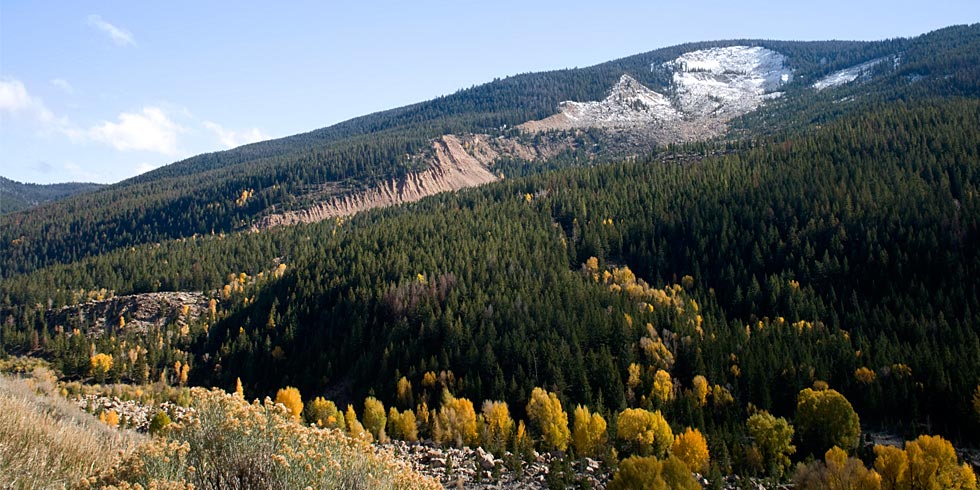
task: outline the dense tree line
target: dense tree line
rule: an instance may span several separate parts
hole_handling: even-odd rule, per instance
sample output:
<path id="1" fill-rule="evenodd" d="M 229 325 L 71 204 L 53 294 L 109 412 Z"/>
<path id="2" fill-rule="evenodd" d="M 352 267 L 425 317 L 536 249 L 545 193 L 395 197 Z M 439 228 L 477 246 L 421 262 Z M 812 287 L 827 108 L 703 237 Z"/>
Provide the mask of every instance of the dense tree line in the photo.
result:
<path id="1" fill-rule="evenodd" d="M 523 122 L 552 115 L 561 100 L 600 100 L 623 73 L 628 73 L 655 90 L 670 92 L 670 73 L 657 67 L 688 51 L 728 45 L 761 45 L 785 54 L 797 80 L 786 87 L 788 106 L 780 103 L 738 125 L 750 134 L 778 127 L 830 118 L 855 108 L 833 103 L 843 95 L 811 94 L 809 84 L 823 74 L 904 49 L 902 68 L 875 90 L 896 98 L 914 94 L 976 94 L 977 75 L 968 68 L 976 54 L 975 26 L 938 31 L 912 40 L 900 39 L 878 42 L 791 42 L 748 40 L 684 44 L 584 68 L 516 75 L 471 88 L 433 100 L 357 118 L 323 129 L 226 151 L 200 155 L 56 205 L 0 217 L 0 275 L 6 278 L 57 263 L 69 263 L 124 247 L 214 232 L 219 233 L 242 229 L 264 213 L 298 207 L 332 193 L 349 191 L 416 170 L 420 159 L 408 157 L 426 152 L 432 138 L 443 134 L 478 132 L 500 133 Z M 917 84 L 911 93 L 906 78 L 915 74 L 931 75 L 928 83 Z M 244 191 L 253 193 L 248 202 L 237 202 Z M 945 49 L 942 60 L 935 60 L 936 49 Z"/>
<path id="2" fill-rule="evenodd" d="M 270 393 L 285 383 L 344 402 L 372 395 L 391 404 L 402 376 L 419 387 L 426 373 L 441 373 L 452 392 L 472 400 L 500 399 L 522 408 L 534 386 L 546 386 L 568 404 L 583 404 L 605 415 L 631 407 L 661 409 L 674 422 L 701 428 L 735 452 L 746 404 L 784 416 L 794 413 L 798 393 L 820 379 L 847 395 L 866 423 L 909 434 L 938 431 L 958 439 L 977 440 L 971 397 L 980 377 L 976 280 L 977 268 L 980 104 L 964 101 L 890 106 L 822 128 L 813 135 L 750 141 L 732 147 L 732 153 L 686 164 L 645 161 L 545 173 L 332 222 L 288 228 L 269 233 L 208 236 L 128 249 L 4 281 L 4 349 L 14 352 L 36 351 L 58 358 L 67 374 L 91 375 L 90 356 L 112 352 L 117 363 L 104 374 L 119 378 L 177 376 L 175 360 L 191 366 L 188 382 L 231 387 L 239 377 L 251 393 Z M 124 332 L 92 342 L 71 335 L 74 325 L 46 325 L 46 305 L 70 303 L 77 288 L 131 292 L 174 289 L 210 289 L 219 303 L 216 313 L 182 334 Z M 121 363 L 123 341 L 148 346 L 146 375 L 140 362 Z M 289 266 L 272 282 L 245 280 L 276 268 L 274 258 Z M 714 410 L 706 417 L 701 400 Z"/>

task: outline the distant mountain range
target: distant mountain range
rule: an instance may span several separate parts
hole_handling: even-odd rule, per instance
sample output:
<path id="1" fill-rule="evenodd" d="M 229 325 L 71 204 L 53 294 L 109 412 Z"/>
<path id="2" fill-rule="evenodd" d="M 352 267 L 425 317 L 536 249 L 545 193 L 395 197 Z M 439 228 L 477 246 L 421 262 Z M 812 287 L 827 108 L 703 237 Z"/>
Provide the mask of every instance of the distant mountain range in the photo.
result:
<path id="1" fill-rule="evenodd" d="M 63 183 L 44 185 L 23 183 L 0 177 L 0 215 L 32 208 L 50 203 L 79 194 L 100 189 L 105 185 L 92 183 Z"/>

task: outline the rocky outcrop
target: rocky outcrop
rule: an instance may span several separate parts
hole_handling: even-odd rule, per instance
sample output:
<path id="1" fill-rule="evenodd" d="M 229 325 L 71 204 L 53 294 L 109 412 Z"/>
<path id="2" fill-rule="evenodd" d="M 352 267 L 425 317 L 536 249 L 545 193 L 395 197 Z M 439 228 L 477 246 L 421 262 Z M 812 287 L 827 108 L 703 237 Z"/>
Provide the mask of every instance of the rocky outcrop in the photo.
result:
<path id="1" fill-rule="evenodd" d="M 536 132 L 582 128 L 627 129 L 649 126 L 664 126 L 678 123 L 682 116 L 672 105 L 671 101 L 665 96 L 646 87 L 625 73 L 612 88 L 606 98 L 601 101 L 582 102 L 568 101 L 559 103 L 559 113 L 542 120 L 530 121 L 519 126 L 523 131 Z"/>
<path id="2" fill-rule="evenodd" d="M 76 406 L 89 413 L 97 415 L 113 411 L 120 417 L 120 426 L 142 432 L 148 432 L 151 421 L 158 411 L 164 411 L 173 422 L 184 422 L 190 419 L 194 412 L 191 408 L 181 406 L 168 401 L 155 405 L 149 405 L 136 400 L 122 400 L 117 397 L 92 394 L 78 395 L 73 401 Z"/>
<path id="3" fill-rule="evenodd" d="M 69 329 L 78 328 L 88 335 L 112 334 L 121 328 L 145 332 L 152 327 L 160 327 L 174 323 L 179 325 L 193 322 L 208 308 L 210 299 L 201 292 L 158 292 L 114 297 L 105 300 L 88 302 L 47 311 L 47 324 Z"/>
<path id="4" fill-rule="evenodd" d="M 542 120 L 530 121 L 518 127 L 530 133 L 586 128 L 597 128 L 613 131 L 622 136 L 661 144 L 709 139 L 724 134 L 729 120 L 752 111 L 767 100 L 779 96 L 778 88 L 792 79 L 792 71 L 785 66 L 785 55 L 760 47 L 732 46 L 693 51 L 666 63 L 651 66 L 651 70 L 667 70 L 672 74 L 670 90 L 662 94 L 647 87 L 625 73 L 602 101 L 579 102 L 567 101 L 559 103 L 558 113 Z"/>

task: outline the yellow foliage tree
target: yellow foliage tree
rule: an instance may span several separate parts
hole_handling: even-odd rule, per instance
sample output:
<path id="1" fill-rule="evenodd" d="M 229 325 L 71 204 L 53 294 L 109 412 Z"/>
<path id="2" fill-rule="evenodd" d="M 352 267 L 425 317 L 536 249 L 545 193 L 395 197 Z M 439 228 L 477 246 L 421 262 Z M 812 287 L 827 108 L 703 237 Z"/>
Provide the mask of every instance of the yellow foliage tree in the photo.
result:
<path id="1" fill-rule="evenodd" d="M 344 428 L 345 422 L 342 417 L 338 408 L 333 401 L 327 400 L 322 397 L 316 397 L 313 401 L 306 405 L 305 416 L 307 422 L 321 427 L 339 429 Z"/>
<path id="2" fill-rule="evenodd" d="M 628 368 L 627 389 L 627 397 L 631 402 L 635 401 L 635 389 L 640 384 L 641 378 L 641 366 L 635 363 L 631 363 Z"/>
<path id="3" fill-rule="evenodd" d="M 815 389 L 806 388 L 799 393 L 796 416 L 796 425 L 800 432 L 800 439 L 807 449 L 817 452 L 825 452 L 834 445 L 850 452 L 857 447 L 860 435 L 859 417 L 848 400 L 834 389 Z"/>
<path id="4" fill-rule="evenodd" d="M 433 371 L 429 371 L 423 374 L 423 387 L 430 389 L 434 388 L 437 380 L 436 375 Z"/>
<path id="5" fill-rule="evenodd" d="M 364 427 L 358 419 L 355 411 L 352 405 L 349 404 L 345 413 L 345 422 L 348 434 L 352 437 L 357 439 L 361 439 L 370 442 L 374 441 L 371 435 Z"/>
<path id="6" fill-rule="evenodd" d="M 394 407 L 390 407 L 388 415 L 388 432 L 392 438 L 415 443 L 418 439 L 418 431 L 415 413 L 410 409 L 400 412 Z"/>
<path id="7" fill-rule="evenodd" d="M 597 413 L 591 415 L 588 408 L 582 405 L 578 405 L 574 411 L 574 426 L 572 434 L 572 441 L 576 452 L 579 457 L 597 457 L 601 455 L 607 443 L 607 424 L 604 418 Z"/>
<path id="8" fill-rule="evenodd" d="M 876 375 L 875 371 L 866 367 L 861 367 L 855 370 L 854 376 L 857 381 L 863 384 L 868 385 L 872 384 L 876 379 Z"/>
<path id="9" fill-rule="evenodd" d="M 939 488 L 955 490 L 975 490 L 977 486 L 977 480 L 971 466 L 967 463 L 957 465 L 957 457 L 951 443 L 940 436 L 923 435 L 915 440 L 906 443 L 905 451 L 908 459 L 910 488 L 914 490 Z"/>
<path id="10" fill-rule="evenodd" d="M 755 446 L 763 459 L 763 464 L 769 474 L 779 478 L 791 464 L 789 456 L 796 452 L 796 447 L 792 444 L 794 429 L 783 417 L 777 418 L 765 411 L 761 411 L 751 415 L 747 421 L 748 432 L 753 439 Z"/>
<path id="11" fill-rule="evenodd" d="M 111 354 L 98 353 L 90 358 L 90 373 L 98 382 L 102 382 L 105 380 L 108 373 L 113 368 L 113 358 Z"/>
<path id="12" fill-rule="evenodd" d="M 692 472 L 705 473 L 708 468 L 710 457 L 706 439 L 699 430 L 688 427 L 685 431 L 675 437 L 671 450 L 671 454 L 675 456 L 685 463 Z"/>
<path id="13" fill-rule="evenodd" d="M 666 455 L 674 440 L 672 431 L 660 411 L 652 412 L 642 409 L 627 409 L 619 413 L 617 420 L 617 438 L 621 443 L 623 451 L 630 454 L 645 456 L 653 454 L 658 457 Z"/>
<path id="14" fill-rule="evenodd" d="M 459 447 L 476 444 L 478 438 L 475 410 L 471 401 L 464 398 L 455 398 L 444 388 L 442 404 L 433 424 L 433 438 L 441 444 Z"/>
<path id="15" fill-rule="evenodd" d="M 553 450 L 564 451 L 567 447 L 571 436 L 568 424 L 568 417 L 556 395 L 537 387 L 532 390 L 531 398 L 526 408 L 528 418 L 540 434 L 542 447 L 546 450 Z"/>
<path id="16" fill-rule="evenodd" d="M 515 425 L 513 420 L 510 415 L 508 406 L 506 402 L 489 400 L 483 402 L 482 411 L 483 422 L 481 439 L 484 447 L 488 450 L 494 453 L 501 453 L 507 449 L 507 444 L 511 437 Z"/>
<path id="17" fill-rule="evenodd" d="M 710 391 L 710 388 L 707 379 L 701 375 L 696 375 L 692 381 L 692 391 L 699 406 L 704 407 L 707 403 L 707 396 Z"/>
<path id="18" fill-rule="evenodd" d="M 275 403 L 284 405 L 294 419 L 298 421 L 303 411 L 304 405 L 299 390 L 295 387 L 286 387 L 278 390 L 275 397 Z"/>
<path id="19" fill-rule="evenodd" d="M 876 456 L 874 467 L 881 478 L 881 486 L 882 490 L 903 490 L 909 488 L 909 471 L 908 458 L 906 453 L 903 449 L 893 446 L 877 445 L 873 448 Z"/>
<path id="20" fill-rule="evenodd" d="M 793 479 L 794 487 L 801 490 L 880 490 L 882 480 L 879 474 L 874 470 L 868 470 L 858 458 L 848 457 L 847 452 L 835 446 L 826 452 L 823 461 L 817 461 L 807 465 L 799 465 Z"/>
<path id="21" fill-rule="evenodd" d="M 714 384 L 711 393 L 713 406 L 717 409 L 722 409 L 734 403 L 734 397 L 728 389 L 718 384 Z"/>
<path id="22" fill-rule="evenodd" d="M 521 420 L 518 422 L 514 437 L 513 447 L 516 454 L 527 455 L 532 452 L 533 448 L 532 442 L 527 432 L 525 421 Z"/>
<path id="23" fill-rule="evenodd" d="M 653 382 L 653 387 L 651 393 L 651 397 L 661 406 L 671 400 L 673 396 L 673 383 L 670 374 L 666 371 L 661 369 L 656 371 Z"/>
<path id="24" fill-rule="evenodd" d="M 424 432 L 425 433 L 419 435 L 425 435 L 429 433 L 431 421 L 431 413 L 426 402 L 422 402 L 416 406 L 415 415 L 420 432 Z"/>
<path id="25" fill-rule="evenodd" d="M 114 410 L 110 410 L 101 414 L 100 415 L 99 420 L 109 426 L 114 427 L 118 427 L 120 419 L 118 413 Z"/>
<path id="26" fill-rule="evenodd" d="M 701 486 L 684 463 L 677 458 L 671 456 L 662 462 L 654 457 L 646 457 L 632 456 L 622 461 L 607 488 L 611 490 L 632 490 L 636 489 L 667 490 L 700 490 Z"/>
<path id="27" fill-rule="evenodd" d="M 244 398 L 244 394 L 243 387 L 240 377 L 237 377 L 236 380 L 235 394 L 240 398 Z"/>
<path id="28" fill-rule="evenodd" d="M 598 282 L 599 278 L 599 268 L 598 259 L 593 256 L 588 258 L 582 267 L 584 273 L 589 277 L 595 282 Z"/>
<path id="29" fill-rule="evenodd" d="M 363 425 L 378 442 L 386 442 L 387 437 L 385 432 L 385 428 L 387 421 L 385 410 L 382 402 L 373 397 L 368 396 L 365 400 L 363 416 Z"/>
<path id="30" fill-rule="evenodd" d="M 189 370 L 190 368 L 188 364 L 183 364 L 178 372 L 178 381 L 181 386 L 186 385 L 188 380 Z"/>
<path id="31" fill-rule="evenodd" d="M 411 382 L 406 377 L 402 376 L 397 383 L 397 403 L 404 408 L 410 408 L 413 404 L 413 395 Z"/>

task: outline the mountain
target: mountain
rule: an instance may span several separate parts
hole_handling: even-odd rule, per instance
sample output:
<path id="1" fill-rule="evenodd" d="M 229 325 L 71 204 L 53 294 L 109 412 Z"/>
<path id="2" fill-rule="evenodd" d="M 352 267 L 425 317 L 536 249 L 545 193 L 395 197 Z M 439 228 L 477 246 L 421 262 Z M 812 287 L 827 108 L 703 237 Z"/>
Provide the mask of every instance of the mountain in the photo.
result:
<path id="1" fill-rule="evenodd" d="M 586 68 L 513 76 L 430 101 L 363 117 L 305 134 L 192 158 L 91 193 L 0 218 L 2 351 L 47 357 L 70 379 L 89 380 L 96 352 L 116 360 L 102 375 L 114 381 L 187 383 L 233 389 L 239 380 L 248 396 L 271 395 L 283 386 L 357 406 L 369 396 L 427 418 L 460 400 L 507 402 L 514 417 L 523 418 L 534 388 L 545 388 L 568 408 L 581 404 L 611 420 L 628 407 L 662 412 L 675 430 L 696 426 L 708 436 L 717 472 L 766 473 L 745 421 L 763 410 L 804 427 L 805 416 L 794 420 L 801 392 L 837 390 L 865 428 L 905 436 L 937 432 L 966 445 L 980 443 L 980 423 L 973 405 L 980 373 L 980 246 L 980 25 L 951 27 L 913 38 L 871 42 L 793 42 L 738 40 L 675 46 Z M 798 435 L 796 462 L 823 455 L 830 448 Z M 418 425 L 432 437 L 442 426 L 422 421 Z"/>
<path id="2" fill-rule="evenodd" d="M 105 186 L 100 184 L 88 183 L 66 183 L 43 185 L 22 183 L 0 177 L 0 215 L 27 209 L 50 203 L 76 195 L 97 190 Z"/>
<path id="3" fill-rule="evenodd" d="M 434 100 L 366 116 L 304 134 L 189 158 L 61 204 L 3 218 L 2 237 L 6 243 L 23 235 L 24 245 L 3 250 L 0 261 L 5 276 L 138 244 L 211 233 L 230 232 L 281 220 L 275 215 L 334 215 L 315 211 L 331 201 L 376 202 L 374 196 L 438 165 L 434 155 L 443 136 L 485 135 L 486 142 L 506 138 L 506 144 L 527 148 L 484 163 L 490 173 L 512 176 L 560 165 L 582 165 L 639 154 L 660 144 L 679 141 L 696 141 L 727 133 L 740 137 L 828 120 L 881 99 L 898 99 L 918 93 L 947 96 L 972 93 L 976 87 L 976 25 L 938 31 L 915 38 L 873 42 L 792 42 L 741 40 L 675 46 L 585 68 L 511 76 Z M 624 74 L 642 86 L 671 100 L 671 107 L 683 112 L 720 110 L 710 118 L 681 117 L 681 128 L 660 135 L 585 127 L 573 132 L 537 134 L 516 129 L 519 125 L 556 116 L 563 101 L 586 103 L 604 100 Z M 877 65 L 874 81 L 818 91 L 810 85 L 828 74 L 879 58 L 900 55 L 902 63 Z M 726 96 L 716 104 L 702 92 L 712 87 L 724 88 Z M 763 71 L 742 77 L 738 63 L 749 63 Z M 780 65 L 768 80 L 764 63 L 779 61 Z M 397 196 L 382 203 L 391 204 L 405 200 Z M 44 233 L 44 244 L 29 240 Z M 759 109 L 744 113 L 766 98 Z M 945 59 L 936 59 L 935 52 L 945 53 Z M 783 69 L 793 74 L 783 81 Z M 435 188 L 456 187 L 451 182 Z M 745 107 L 732 103 L 745 99 Z"/>

